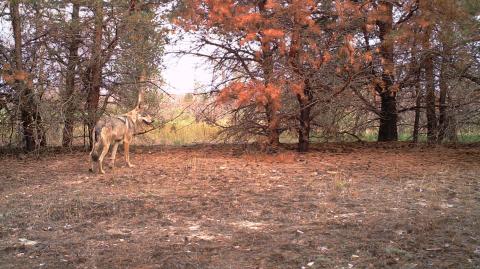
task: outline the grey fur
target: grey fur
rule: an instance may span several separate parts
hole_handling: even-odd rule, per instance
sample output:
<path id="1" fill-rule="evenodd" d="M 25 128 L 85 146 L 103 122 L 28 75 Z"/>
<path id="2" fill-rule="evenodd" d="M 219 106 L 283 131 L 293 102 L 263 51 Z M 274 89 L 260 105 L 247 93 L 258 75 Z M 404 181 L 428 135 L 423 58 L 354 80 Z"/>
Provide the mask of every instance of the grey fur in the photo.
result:
<path id="1" fill-rule="evenodd" d="M 111 144 L 113 144 L 112 155 L 112 168 L 115 168 L 115 158 L 118 145 L 122 142 L 124 143 L 125 159 L 126 163 L 130 167 L 134 166 L 130 163 L 129 156 L 129 146 L 133 139 L 135 133 L 136 125 L 142 122 L 150 125 L 153 121 L 149 115 L 145 116 L 140 113 L 140 108 L 138 105 L 134 110 L 122 115 L 101 118 L 97 123 L 92 133 L 93 140 L 95 141 L 90 154 L 90 162 L 91 164 L 90 171 L 94 171 L 94 162 L 98 162 L 99 173 L 106 173 L 103 169 L 103 159 L 108 152 Z"/>

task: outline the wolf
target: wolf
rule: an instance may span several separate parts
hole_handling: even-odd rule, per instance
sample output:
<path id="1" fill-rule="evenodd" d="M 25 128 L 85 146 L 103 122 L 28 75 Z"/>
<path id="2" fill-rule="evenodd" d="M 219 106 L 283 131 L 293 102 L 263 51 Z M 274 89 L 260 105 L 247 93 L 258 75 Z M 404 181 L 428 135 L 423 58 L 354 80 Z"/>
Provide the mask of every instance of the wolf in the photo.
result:
<path id="1" fill-rule="evenodd" d="M 92 131 L 92 140 L 94 144 L 90 153 L 90 172 L 94 172 L 94 163 L 98 161 L 98 167 L 99 173 L 104 174 L 103 165 L 103 159 L 107 154 L 111 145 L 113 144 L 111 159 L 111 166 L 113 170 L 115 167 L 115 159 L 118 146 L 122 141 L 124 145 L 124 156 L 128 167 L 135 167 L 130 163 L 129 152 L 129 147 L 134 137 L 137 125 L 143 123 L 150 125 L 154 122 L 151 116 L 144 113 L 142 107 L 143 97 L 143 93 L 140 90 L 136 107 L 132 110 L 126 113 L 121 115 L 105 117 L 99 120 Z"/>

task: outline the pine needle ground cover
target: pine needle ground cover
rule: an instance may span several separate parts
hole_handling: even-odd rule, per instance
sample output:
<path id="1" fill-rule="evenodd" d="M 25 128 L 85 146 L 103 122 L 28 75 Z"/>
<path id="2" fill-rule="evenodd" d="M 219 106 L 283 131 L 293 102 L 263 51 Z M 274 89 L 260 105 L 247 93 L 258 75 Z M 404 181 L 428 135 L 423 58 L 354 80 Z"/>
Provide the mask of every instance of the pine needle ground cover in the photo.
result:
<path id="1" fill-rule="evenodd" d="M 409 144 L 335 144 L 315 145 L 309 154 L 300 154 L 285 148 L 272 156 L 235 146 L 136 147 L 131 154 L 135 169 L 127 168 L 121 160 L 116 171 L 108 170 L 106 175 L 88 174 L 87 154 L 83 152 L 22 158 L 2 157 L 0 161 L 2 167 L 0 193 L 0 268 L 303 268 L 478 268 L 480 264 L 480 147 L 470 145 L 454 149 L 446 147 L 413 147 Z"/>

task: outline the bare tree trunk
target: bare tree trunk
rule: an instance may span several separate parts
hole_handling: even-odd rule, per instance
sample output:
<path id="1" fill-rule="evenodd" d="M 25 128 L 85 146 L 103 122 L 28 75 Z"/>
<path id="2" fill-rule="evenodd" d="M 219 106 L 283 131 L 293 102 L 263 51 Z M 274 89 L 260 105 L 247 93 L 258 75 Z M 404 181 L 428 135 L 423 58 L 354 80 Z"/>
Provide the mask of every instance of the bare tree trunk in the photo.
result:
<path id="1" fill-rule="evenodd" d="M 34 106 L 33 111 L 33 117 L 35 125 L 36 137 L 36 145 L 42 147 L 43 147 L 47 146 L 47 142 L 46 133 L 45 127 L 43 123 L 43 119 L 40 112 L 39 107 L 39 103 L 38 101 L 34 101 L 35 108 Z"/>
<path id="2" fill-rule="evenodd" d="M 394 72 L 394 45 L 390 35 L 393 28 L 393 6 L 391 3 L 382 1 L 379 5 L 379 9 L 384 13 L 383 19 L 376 21 L 380 32 L 379 37 L 381 42 L 380 53 L 383 61 L 382 86 L 377 85 L 376 90 L 379 92 L 381 100 L 380 123 L 378 138 L 378 141 L 394 141 L 398 140 L 397 123 L 398 119 L 396 101 L 396 93 L 393 89 L 394 79 L 395 81 Z"/>
<path id="3" fill-rule="evenodd" d="M 417 143 L 419 138 L 419 134 L 420 118 L 421 111 L 420 106 L 421 106 L 422 94 L 420 82 L 421 81 L 417 80 L 415 86 L 416 97 L 415 106 L 415 114 L 413 130 L 413 134 L 412 135 L 414 144 L 415 143 Z"/>
<path id="4" fill-rule="evenodd" d="M 277 111 L 273 106 L 273 105 L 270 101 L 265 107 L 266 111 L 266 115 L 268 126 L 268 144 L 271 149 L 275 150 L 279 145 L 279 132 L 278 128 L 279 122 Z"/>
<path id="5" fill-rule="evenodd" d="M 139 18 L 141 18 L 142 9 L 149 9 L 145 6 L 142 7 L 142 1 L 130 0 L 129 9 L 129 15 L 133 17 L 136 21 L 135 28 L 133 32 L 134 40 L 138 40 L 136 46 L 138 46 L 138 57 L 135 71 L 137 83 L 139 83 L 138 89 L 139 93 L 139 98 L 146 90 L 146 83 L 144 83 L 148 80 L 147 67 L 147 62 L 145 54 L 145 48 L 148 41 L 148 36 L 145 35 L 141 28 L 143 24 L 139 23 Z M 140 98 L 137 103 L 137 106 L 141 105 Z"/>
<path id="6" fill-rule="evenodd" d="M 379 128 L 378 141 L 398 141 L 397 120 L 396 95 L 388 92 L 383 92 L 380 94 L 381 100 L 380 127 Z"/>
<path id="7" fill-rule="evenodd" d="M 432 55 L 430 39 L 432 29 L 431 26 L 427 26 L 424 37 L 423 46 L 423 51 L 425 56 L 423 63 L 423 68 L 425 73 L 426 87 L 426 96 L 425 100 L 426 104 L 427 126 L 427 138 L 428 142 L 432 142 L 436 141 L 437 137 L 437 122 L 435 106 L 435 91 L 434 70 L 433 53 Z"/>
<path id="8" fill-rule="evenodd" d="M 20 114 L 23 130 L 24 149 L 27 151 L 33 151 L 35 148 L 35 134 L 33 109 L 35 109 L 33 95 L 33 91 L 28 87 L 26 75 L 23 69 L 21 26 L 21 20 L 19 10 L 19 2 L 14 0 L 10 0 L 10 10 L 14 40 L 14 51 L 15 65 L 14 74 L 17 74 L 14 87 L 20 96 L 19 100 Z"/>
<path id="9" fill-rule="evenodd" d="M 415 108 L 414 112 L 415 112 L 412 137 L 414 143 L 418 143 L 419 137 L 420 124 L 421 110 L 421 104 L 423 93 L 422 95 L 421 76 L 419 65 L 420 63 L 417 56 L 418 55 L 417 46 L 417 39 L 415 38 L 412 46 L 411 57 L 411 65 L 414 66 L 415 74 L 414 78 L 415 78 L 414 84 L 415 94 Z"/>
<path id="10" fill-rule="evenodd" d="M 447 111 L 446 116 L 447 116 L 446 123 L 446 136 L 449 142 L 456 142 L 458 141 L 457 130 L 457 126 L 455 116 L 453 109 L 454 108 L 451 108 Z M 452 99 L 450 95 L 451 94 L 447 94 L 448 103 L 451 104 L 453 103 Z"/>
<path id="11" fill-rule="evenodd" d="M 79 38 L 79 15 L 80 5 L 78 1 L 73 1 L 73 7 L 71 16 L 70 35 L 69 54 L 68 58 L 66 75 L 65 88 L 64 102 L 65 108 L 65 113 L 64 126 L 62 140 L 62 146 L 65 147 L 71 146 L 73 139 L 73 132 L 74 128 L 75 120 L 74 116 L 76 108 L 76 104 L 74 95 L 75 91 L 75 70 L 77 66 L 78 60 Z"/>
<path id="12" fill-rule="evenodd" d="M 300 49 L 302 42 L 300 29 L 294 29 L 292 36 L 291 45 L 289 55 L 289 61 L 293 69 L 293 71 L 303 82 L 304 86 L 301 93 L 296 94 L 297 99 L 299 106 L 299 112 L 298 119 L 299 121 L 297 129 L 298 133 L 298 141 L 297 150 L 300 152 L 306 152 L 309 150 L 311 123 L 311 104 L 313 97 L 310 81 L 304 70 L 300 59 L 301 55 Z"/>
<path id="13" fill-rule="evenodd" d="M 305 86 L 304 92 L 304 96 L 298 95 L 297 93 L 297 99 L 300 105 L 299 125 L 298 132 L 298 145 L 297 150 L 300 152 L 307 152 L 309 149 L 310 140 L 309 140 L 311 128 L 311 103 L 313 98 L 312 91 L 308 82 Z"/>
<path id="14" fill-rule="evenodd" d="M 102 46 L 103 8 L 103 1 L 99 0 L 95 0 L 94 6 L 95 22 L 95 29 L 93 46 L 92 51 L 93 55 L 89 66 L 87 69 L 86 76 L 87 90 L 88 90 L 86 106 L 87 116 L 87 123 L 89 136 L 90 148 L 93 144 L 91 134 L 98 118 L 97 114 L 100 95 L 100 89 L 102 82 L 102 60 L 101 58 Z"/>
<path id="15" fill-rule="evenodd" d="M 45 91 L 45 87 L 44 84 L 47 80 L 45 76 L 45 64 L 42 60 L 45 54 L 45 50 L 42 47 L 41 43 L 38 43 L 35 47 L 35 54 L 40 54 L 37 56 L 33 56 L 34 59 L 39 59 L 40 62 L 36 61 L 32 64 L 38 68 L 37 82 L 38 82 L 35 92 L 32 88 L 32 92 L 33 104 L 32 102 L 33 109 L 32 113 L 33 113 L 34 124 L 36 133 L 36 146 L 45 147 L 47 143 L 46 129 L 40 109 L 41 99 Z M 41 20 L 42 15 L 41 8 L 36 4 L 34 5 L 35 13 L 35 29 L 36 35 L 41 35 L 45 30 L 45 26 Z"/>
<path id="16" fill-rule="evenodd" d="M 440 74 L 440 89 L 439 123 L 438 142 L 441 143 L 445 137 L 446 133 L 447 125 L 447 104 L 446 102 L 448 89 L 447 78 L 447 69 L 449 50 L 444 43 L 444 50 L 442 56 L 442 60 Z"/>

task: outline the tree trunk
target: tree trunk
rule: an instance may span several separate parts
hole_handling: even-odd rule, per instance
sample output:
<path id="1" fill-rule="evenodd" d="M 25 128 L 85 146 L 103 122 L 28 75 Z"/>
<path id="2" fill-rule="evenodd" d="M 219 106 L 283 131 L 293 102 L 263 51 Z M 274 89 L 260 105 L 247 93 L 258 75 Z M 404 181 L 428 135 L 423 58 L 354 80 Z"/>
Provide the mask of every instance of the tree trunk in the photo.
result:
<path id="1" fill-rule="evenodd" d="M 447 123 L 446 134 L 446 138 L 447 138 L 449 142 L 458 142 L 457 130 L 457 126 L 455 118 L 453 114 L 454 113 L 448 113 L 447 116 L 446 125 Z"/>
<path id="2" fill-rule="evenodd" d="M 379 28 L 379 37 L 381 42 L 380 51 L 383 64 L 382 81 L 383 86 L 377 85 L 376 89 L 380 96 L 381 100 L 380 125 L 378 135 L 378 141 L 394 141 L 398 140 L 397 121 L 396 93 L 392 87 L 395 81 L 394 72 L 394 45 L 390 35 L 393 28 L 393 6 L 391 3 L 382 1 L 379 5 L 379 10 L 383 12 L 383 18 L 378 20 L 377 24 Z"/>
<path id="3" fill-rule="evenodd" d="M 43 147 L 47 146 L 47 142 L 46 133 L 45 127 L 43 123 L 43 119 L 39 110 L 38 106 L 39 102 L 35 100 L 33 104 L 36 106 L 33 109 L 33 117 L 35 125 L 36 137 L 36 142 L 37 146 Z"/>
<path id="4" fill-rule="evenodd" d="M 135 0 L 130 0 L 129 9 L 129 15 L 132 16 L 132 20 L 135 21 L 135 27 L 133 33 L 133 40 L 136 40 L 135 46 L 137 46 L 137 56 L 135 68 L 136 82 L 139 84 L 138 89 L 138 96 L 137 107 L 140 107 L 142 102 L 143 94 L 146 90 L 146 83 L 148 80 L 149 74 L 147 74 L 147 61 L 145 52 L 146 52 L 145 48 L 148 41 L 148 36 L 144 34 L 143 28 L 145 22 L 141 20 L 142 14 L 142 10 L 147 12 L 148 8 L 147 6 L 143 6 Z"/>
<path id="5" fill-rule="evenodd" d="M 433 142 L 436 140 L 437 124 L 436 114 L 435 107 L 435 98 L 434 81 L 433 64 L 429 59 L 425 63 L 426 85 L 426 101 L 425 99 L 426 104 L 427 126 L 427 139 L 429 142 Z"/>
<path id="6" fill-rule="evenodd" d="M 380 93 L 381 101 L 380 124 L 378 137 L 378 141 L 398 141 L 397 124 L 397 118 L 396 95 L 393 93 L 387 92 Z"/>
<path id="7" fill-rule="evenodd" d="M 419 138 L 419 132 L 420 120 L 421 108 L 420 110 L 422 95 L 420 82 L 421 81 L 417 80 L 415 86 L 416 97 L 415 106 L 415 114 L 413 130 L 413 134 L 412 135 L 414 144 L 415 143 L 417 143 Z"/>
<path id="8" fill-rule="evenodd" d="M 441 143 L 445 137 L 446 133 L 447 125 L 447 105 L 446 101 L 448 89 L 447 78 L 447 68 L 449 51 L 448 48 L 444 47 L 442 58 L 441 68 L 440 73 L 440 98 L 439 103 L 440 101 L 439 108 L 439 123 L 438 142 Z"/>
<path id="9" fill-rule="evenodd" d="M 87 90 L 88 90 L 86 107 L 87 113 L 87 123 L 89 136 L 90 148 L 93 144 L 92 138 L 91 134 L 98 118 L 97 114 L 100 95 L 100 89 L 102 82 L 102 60 L 101 58 L 102 44 L 103 11 L 103 2 L 99 0 L 95 0 L 94 12 L 95 16 L 95 29 L 93 47 L 92 49 L 93 55 L 86 73 L 87 79 Z"/>
<path id="10" fill-rule="evenodd" d="M 295 29 L 292 34 L 291 43 L 289 54 L 289 61 L 294 73 L 298 78 L 303 80 L 303 87 L 302 92 L 296 94 L 299 106 L 298 125 L 297 129 L 298 133 L 298 141 L 297 150 L 300 152 L 307 152 L 309 149 L 309 141 L 311 126 L 311 103 L 313 96 L 309 78 L 305 73 L 305 71 L 302 67 L 302 63 L 300 57 L 301 50 L 300 49 L 302 43 L 301 36 L 301 29 Z"/>
<path id="11" fill-rule="evenodd" d="M 432 28 L 431 30 L 431 26 L 428 26 L 425 31 L 423 46 L 424 53 L 425 57 L 423 63 L 423 68 L 425 73 L 426 87 L 426 96 L 425 100 L 426 104 L 427 128 L 427 138 L 428 142 L 435 142 L 437 138 L 437 122 L 435 106 L 435 91 L 434 70 L 433 55 L 431 49 L 430 39 Z"/>
<path id="12" fill-rule="evenodd" d="M 21 19 L 19 11 L 19 1 L 11 0 L 10 3 L 10 10 L 14 40 L 14 48 L 15 68 L 14 70 L 15 82 L 14 86 L 15 90 L 19 95 L 19 103 L 20 115 L 23 131 L 24 149 L 27 151 L 34 151 L 36 143 L 35 138 L 34 117 L 33 109 L 35 109 L 34 103 L 33 92 L 28 85 L 26 75 L 23 69 L 21 26 Z M 19 76 L 15 76 L 16 73 Z"/>
<path id="13" fill-rule="evenodd" d="M 73 139 L 73 132 L 74 128 L 75 120 L 74 116 L 76 108 L 76 104 L 74 95 L 75 91 L 75 70 L 77 66 L 78 60 L 79 38 L 79 14 L 80 6 L 78 1 L 73 1 L 73 7 L 71 16 L 70 35 L 69 53 L 67 65 L 64 102 L 65 110 L 64 126 L 62 140 L 62 146 L 65 147 L 71 146 Z"/>
<path id="14" fill-rule="evenodd" d="M 446 136 L 449 142 L 456 142 L 458 141 L 457 132 L 457 126 L 454 112 L 452 108 L 451 108 L 447 111 L 446 116 L 447 116 L 446 123 Z M 450 94 L 447 94 L 448 103 L 452 104 L 453 102 L 451 97 Z"/>
<path id="15" fill-rule="evenodd" d="M 35 135 L 33 123 L 33 117 L 31 112 L 31 108 L 27 105 L 31 101 L 27 100 L 30 98 L 29 94 L 22 94 L 22 99 L 20 102 L 20 110 L 21 118 L 23 133 L 23 140 L 24 144 L 23 146 L 26 151 L 33 151 L 35 148 L 35 138 L 34 140 Z M 22 91 L 23 86 L 16 88 Z"/>
<path id="16" fill-rule="evenodd" d="M 45 55 L 45 49 L 42 49 L 41 43 L 34 46 L 35 54 L 39 53 L 38 56 L 32 56 L 35 60 L 32 64 L 38 70 L 37 79 L 38 83 L 34 91 L 32 87 L 33 98 L 32 102 L 33 110 L 32 110 L 36 134 L 36 145 L 44 148 L 47 144 L 47 139 L 45 126 L 43 122 L 43 118 L 41 114 L 40 107 L 42 97 L 45 92 L 45 86 L 43 85 L 47 79 L 45 75 L 45 63 L 40 59 L 44 59 Z M 41 21 L 42 14 L 41 9 L 37 3 L 35 3 L 33 8 L 35 9 L 35 35 L 40 35 L 45 32 L 45 25 Z M 38 58 L 41 62 L 36 62 Z M 32 85 L 29 81 L 27 85 Z M 31 81 L 31 77 L 27 80 Z"/>
<path id="17" fill-rule="evenodd" d="M 300 152 L 307 152 L 309 149 L 309 138 L 311 127 L 311 116 L 310 118 L 311 110 L 311 104 L 313 97 L 312 92 L 309 86 L 304 86 L 306 87 L 304 91 L 305 96 L 297 95 L 297 99 L 300 105 L 299 125 L 298 132 L 298 145 L 297 150 Z"/>
<path id="18" fill-rule="evenodd" d="M 279 129 L 279 125 L 280 121 L 278 113 L 278 109 L 274 103 L 279 100 L 273 100 L 271 96 L 267 96 L 267 104 L 265 105 L 268 133 L 268 141 L 270 149 L 275 150 L 279 147 L 279 138 L 280 134 Z M 261 40 L 261 44 L 262 56 L 261 63 L 264 79 L 264 85 L 267 89 L 272 84 L 273 78 L 273 52 L 271 46 L 271 42 L 267 41 L 262 37 Z M 260 12 L 263 16 L 267 16 L 265 7 L 267 0 L 262 0 L 258 2 L 258 5 Z"/>
<path id="19" fill-rule="evenodd" d="M 265 107 L 266 111 L 266 115 L 268 126 L 268 131 L 267 136 L 268 134 L 268 144 L 271 150 L 276 150 L 278 147 L 280 143 L 279 142 L 278 118 L 277 111 L 273 106 L 273 105 L 270 101 Z"/>

